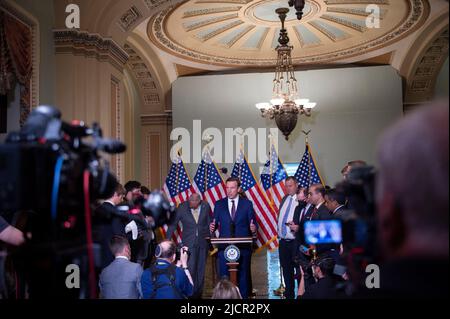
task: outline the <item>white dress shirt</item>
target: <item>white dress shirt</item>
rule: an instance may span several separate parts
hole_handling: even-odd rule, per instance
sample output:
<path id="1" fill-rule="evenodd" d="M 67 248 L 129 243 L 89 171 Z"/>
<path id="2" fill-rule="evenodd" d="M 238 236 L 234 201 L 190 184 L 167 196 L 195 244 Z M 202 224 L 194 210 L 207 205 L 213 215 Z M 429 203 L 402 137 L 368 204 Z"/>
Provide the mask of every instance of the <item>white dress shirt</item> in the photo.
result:
<path id="1" fill-rule="evenodd" d="M 237 210 L 239 199 L 239 194 L 236 198 L 232 199 L 228 198 L 228 206 L 230 215 L 231 217 L 232 209 L 232 201 L 234 201 L 236 212 L 237 214 Z"/>
<path id="2" fill-rule="evenodd" d="M 129 258 L 125 256 L 119 255 L 120 256 L 116 256 L 115 259 L 125 259 L 129 261 Z"/>
<path id="3" fill-rule="evenodd" d="M 278 222 L 278 234 L 281 239 L 282 237 L 282 230 L 284 226 L 287 229 L 286 236 L 284 239 L 290 240 L 295 239 L 295 234 L 291 231 L 289 227 L 283 224 L 283 222 L 285 214 L 289 214 L 286 221 L 288 222 L 293 221 L 294 213 L 296 207 L 297 207 L 298 203 L 297 196 L 295 195 L 291 195 L 293 196 L 289 196 L 292 198 L 292 203 L 289 212 L 286 212 L 287 208 L 289 204 L 289 197 L 287 197 L 283 205 L 280 210 Z"/>
<path id="4" fill-rule="evenodd" d="M 320 202 L 322 203 L 319 203 L 316 207 L 317 211 L 325 202 Z"/>

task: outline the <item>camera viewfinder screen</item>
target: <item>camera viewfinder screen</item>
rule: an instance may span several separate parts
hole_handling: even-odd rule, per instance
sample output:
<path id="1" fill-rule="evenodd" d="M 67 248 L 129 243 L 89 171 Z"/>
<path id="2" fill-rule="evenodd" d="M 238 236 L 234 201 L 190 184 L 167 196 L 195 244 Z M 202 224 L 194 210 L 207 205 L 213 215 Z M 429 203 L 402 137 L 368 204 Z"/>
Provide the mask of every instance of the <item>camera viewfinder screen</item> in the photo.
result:
<path id="1" fill-rule="evenodd" d="M 307 244 L 340 244 L 342 241 L 342 226 L 340 220 L 317 220 L 315 221 L 307 221 L 305 224 L 305 228 L 304 232 L 305 238 Z"/>

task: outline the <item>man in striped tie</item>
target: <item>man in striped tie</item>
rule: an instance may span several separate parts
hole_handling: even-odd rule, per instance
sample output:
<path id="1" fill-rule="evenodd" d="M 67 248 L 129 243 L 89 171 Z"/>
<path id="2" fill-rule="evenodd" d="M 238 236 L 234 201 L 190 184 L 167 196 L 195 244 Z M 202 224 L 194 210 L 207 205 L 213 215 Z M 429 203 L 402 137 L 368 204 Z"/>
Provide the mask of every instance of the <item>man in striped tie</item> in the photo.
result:
<path id="1" fill-rule="evenodd" d="M 239 198 L 240 179 L 231 176 L 226 182 L 226 187 L 227 197 L 216 202 L 214 212 L 214 219 L 210 226 L 210 232 L 213 233 L 219 226 L 220 238 L 241 237 L 249 237 L 256 236 L 257 226 L 252 202 L 246 198 Z M 252 252 L 251 248 L 243 247 L 239 247 L 241 252 L 238 270 L 238 283 L 241 294 L 244 299 L 248 298 L 250 292 L 249 286 L 251 267 L 251 258 Z M 218 254 L 220 267 L 220 277 L 228 276 L 228 271 L 227 262 L 224 255 L 224 251 L 225 247 L 220 247 Z"/>
<path id="2" fill-rule="evenodd" d="M 298 183 L 296 177 L 291 176 L 286 179 L 285 184 L 287 194 L 280 203 L 278 225 L 279 249 L 279 256 L 286 288 L 285 293 L 285 297 L 288 299 L 295 299 L 294 290 L 295 286 L 294 281 L 295 272 L 298 270 L 294 262 L 294 259 L 297 253 L 298 243 L 295 237 L 295 233 L 291 230 L 290 225 L 294 219 L 294 213 L 297 206 L 298 205 L 297 196 Z"/>

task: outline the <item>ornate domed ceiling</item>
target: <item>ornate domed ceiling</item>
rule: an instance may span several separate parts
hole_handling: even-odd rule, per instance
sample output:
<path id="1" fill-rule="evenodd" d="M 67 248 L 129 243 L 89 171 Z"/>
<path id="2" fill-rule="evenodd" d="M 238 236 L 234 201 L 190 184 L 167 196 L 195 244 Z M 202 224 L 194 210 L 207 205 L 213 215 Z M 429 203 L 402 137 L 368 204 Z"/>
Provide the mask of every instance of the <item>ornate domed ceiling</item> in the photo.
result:
<path id="1" fill-rule="evenodd" d="M 160 12 L 150 19 L 148 27 L 148 36 L 157 46 L 173 55 L 195 62 L 225 66 L 257 66 L 274 65 L 276 58 L 276 48 L 280 27 L 280 23 L 275 8 L 288 7 L 288 0 L 189 0 Z M 291 8 L 285 23 L 290 39 L 290 44 L 294 46 L 293 57 L 294 64 L 328 63 L 363 54 L 389 45 L 399 40 L 420 26 L 429 13 L 427 0 L 307 0 L 302 21 L 296 20 L 295 9 Z M 380 10 L 380 28 L 370 28 L 365 24 L 369 14 L 365 9 L 372 4 L 377 5 Z"/>

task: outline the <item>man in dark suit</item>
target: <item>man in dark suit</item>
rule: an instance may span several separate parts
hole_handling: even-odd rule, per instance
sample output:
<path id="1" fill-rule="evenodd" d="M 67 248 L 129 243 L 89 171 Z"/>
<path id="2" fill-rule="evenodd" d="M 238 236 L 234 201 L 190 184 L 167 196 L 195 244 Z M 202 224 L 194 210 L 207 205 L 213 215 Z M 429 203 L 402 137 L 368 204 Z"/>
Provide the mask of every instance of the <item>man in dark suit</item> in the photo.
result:
<path id="1" fill-rule="evenodd" d="M 206 238 L 210 237 L 209 228 L 211 221 L 211 209 L 209 204 L 201 199 L 199 194 L 195 193 L 190 196 L 189 201 L 181 204 L 177 209 L 173 223 L 169 227 L 167 233 L 167 239 L 171 238 L 180 221 L 183 227 L 182 238 L 183 246 L 188 247 L 191 254 L 188 261 L 188 267 L 194 283 L 194 292 L 192 298 L 201 298 L 203 290 L 205 270 L 209 248 L 209 244 Z"/>
<path id="2" fill-rule="evenodd" d="M 314 184 L 309 188 L 309 192 L 310 202 L 315 206 L 312 213 L 311 220 L 327 220 L 331 217 L 329 209 L 325 206 L 325 196 L 326 188 L 321 184 Z"/>
<path id="3" fill-rule="evenodd" d="M 115 191 L 113 196 L 105 201 L 95 209 L 93 218 L 94 224 L 94 233 L 93 231 L 94 241 L 99 243 L 101 247 L 101 259 L 100 268 L 102 269 L 112 262 L 114 258 L 109 246 L 110 242 L 114 235 L 126 236 L 125 229 L 126 221 L 118 216 L 114 215 L 115 207 L 123 201 L 125 190 L 121 184 L 117 183 Z"/>
<path id="4" fill-rule="evenodd" d="M 321 184 L 315 184 L 310 187 L 309 195 L 311 203 L 315 206 L 310 220 L 326 220 L 335 219 L 331 214 L 329 209 L 326 204 L 325 197 L 326 191 L 325 187 Z M 315 246 L 317 255 L 321 255 L 326 253 L 331 256 L 336 260 L 339 258 L 340 246 L 339 244 L 321 244 Z"/>
<path id="5" fill-rule="evenodd" d="M 288 299 L 294 299 L 295 295 L 294 291 L 295 285 L 294 279 L 295 273 L 299 271 L 294 263 L 294 259 L 297 254 L 298 246 L 298 242 L 295 236 L 295 231 L 291 228 L 294 220 L 294 212 L 298 204 L 297 196 L 298 183 L 296 177 L 291 176 L 286 179 L 285 184 L 287 194 L 285 195 L 280 204 L 279 211 L 278 225 L 279 251 L 279 256 L 280 264 L 282 268 L 283 276 L 286 285 L 285 296 Z"/>
<path id="6" fill-rule="evenodd" d="M 302 187 L 298 187 L 297 192 L 297 198 L 298 204 L 294 212 L 293 220 L 289 226 L 290 230 L 294 233 L 297 242 L 297 246 L 304 244 L 304 242 L 301 235 L 301 231 L 303 231 L 303 226 L 308 214 L 306 213 L 311 212 L 312 214 L 312 205 L 308 201 L 308 188 Z"/>
<path id="7" fill-rule="evenodd" d="M 307 247 L 305 240 L 304 233 L 304 225 L 306 221 L 311 219 L 314 207 L 309 201 L 308 192 L 309 192 L 308 188 L 304 187 L 299 187 L 297 191 L 297 197 L 298 205 L 294 212 L 294 217 L 292 221 L 289 226 L 291 230 L 295 235 L 297 249 L 295 257 L 296 261 L 296 271 L 298 271 L 296 276 L 298 283 L 300 280 L 302 275 L 299 266 L 309 263 L 311 256 L 301 249 L 304 247 Z M 305 278 L 304 281 L 306 286 L 307 285 L 314 283 L 314 279 L 312 275 L 308 272 L 304 274 Z"/>
<path id="8" fill-rule="evenodd" d="M 227 198 L 217 201 L 215 205 L 214 214 L 214 219 L 210 226 L 210 232 L 213 233 L 219 226 L 220 238 L 241 237 L 250 237 L 256 235 L 257 228 L 253 206 L 252 202 L 247 199 L 239 197 L 240 180 L 235 177 L 231 177 L 226 182 Z M 249 283 L 251 268 L 251 260 L 252 248 L 240 247 L 240 254 L 238 271 L 238 281 L 241 294 L 244 299 L 248 297 L 250 293 L 249 288 Z M 220 273 L 221 277 L 229 275 L 224 252 L 224 247 L 219 247 L 218 253 L 220 265 Z"/>
<path id="9" fill-rule="evenodd" d="M 130 243 L 132 253 L 131 256 L 131 261 L 147 266 L 151 260 L 150 249 L 150 245 L 153 238 L 153 233 L 151 229 L 151 225 L 153 221 L 152 217 L 146 216 L 141 212 L 135 212 L 134 208 L 135 206 L 135 201 L 140 198 L 144 198 L 141 188 L 142 186 L 140 182 L 136 181 L 130 181 L 124 184 L 126 205 L 128 205 L 130 209 L 130 214 L 136 215 L 133 217 L 140 219 L 141 223 L 137 224 L 138 234 L 137 238 L 133 238 L 132 232 L 128 232 L 127 236 Z M 131 222 L 133 225 L 135 222 Z"/>
<path id="10" fill-rule="evenodd" d="M 337 218 L 341 217 L 346 208 L 345 205 L 346 200 L 345 195 L 339 192 L 335 189 L 331 189 L 326 192 L 325 197 L 325 204 L 333 218 Z"/>

